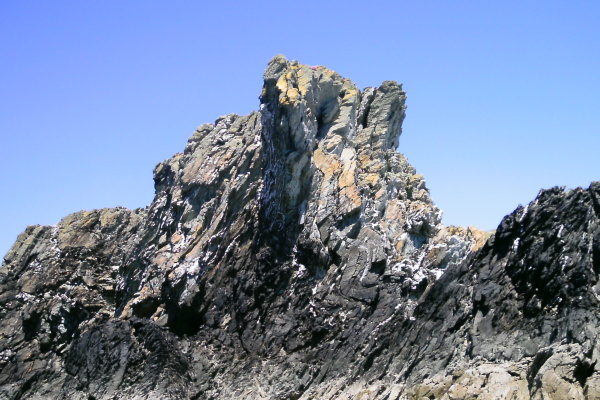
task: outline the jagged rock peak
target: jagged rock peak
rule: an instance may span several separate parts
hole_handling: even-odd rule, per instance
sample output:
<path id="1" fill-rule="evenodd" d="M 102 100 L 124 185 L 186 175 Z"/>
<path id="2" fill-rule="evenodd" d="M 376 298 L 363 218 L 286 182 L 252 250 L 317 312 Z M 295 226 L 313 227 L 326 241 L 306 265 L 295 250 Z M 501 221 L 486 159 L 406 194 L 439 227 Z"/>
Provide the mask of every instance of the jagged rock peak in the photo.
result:
<path id="1" fill-rule="evenodd" d="M 183 152 L 157 165 L 154 171 L 156 193 L 152 204 L 144 210 L 107 209 L 71 214 L 54 227 L 29 227 L 17 240 L 0 269 L 0 399 L 149 399 L 368 399 L 373 400 L 486 398 L 599 399 L 598 346 L 600 246 L 600 183 L 570 191 L 555 188 L 541 192 L 535 201 L 506 217 L 493 235 L 473 228 L 445 227 L 422 177 L 396 149 L 404 117 L 406 96 L 399 84 L 390 81 L 361 91 L 349 80 L 322 66 L 306 66 L 277 55 L 265 69 L 260 109 L 245 116 L 231 114 L 199 127 L 189 139 Z"/>
<path id="2" fill-rule="evenodd" d="M 473 231 L 442 229 L 440 211 L 433 205 L 423 179 L 396 149 L 405 111 L 405 94 L 396 82 L 387 81 L 377 88 L 367 88 L 361 92 L 351 81 L 324 67 L 311 67 L 276 56 L 265 69 L 260 111 L 244 117 L 232 115 L 219 118 L 215 123 L 202 125 L 191 137 L 184 152 L 161 164 L 155 169 L 156 197 L 148 213 L 157 227 L 162 225 L 161 235 L 143 244 L 149 253 L 144 259 L 160 259 L 161 270 L 188 271 L 192 264 L 195 278 L 206 271 L 218 277 L 232 257 L 247 258 L 248 254 L 234 256 L 240 247 L 261 255 L 260 265 L 269 264 L 278 265 L 270 273 L 275 280 L 287 275 L 320 280 L 314 290 L 332 293 L 344 292 L 344 296 L 367 303 L 377 301 L 379 294 L 378 282 L 390 275 L 403 277 L 405 293 L 422 293 L 449 263 L 456 263 L 472 249 L 476 241 Z M 142 282 L 153 287 L 163 287 L 164 274 L 156 272 L 152 261 L 137 265 L 129 276 L 136 278 L 123 283 L 123 313 L 134 316 Z M 169 313 L 169 321 L 178 320 L 177 313 L 158 306 L 156 318 L 163 321 L 162 313 Z M 186 332 L 198 330 L 185 317 L 179 329 Z M 145 290 L 143 297 L 161 298 L 155 290 Z M 291 291 L 300 279 L 286 277 Z M 344 285 L 336 287 L 340 272 L 345 270 Z M 398 308 L 410 313 L 412 300 Z M 430 250 L 437 256 L 424 257 Z"/>
<path id="3" fill-rule="evenodd" d="M 261 104 L 272 112 L 279 111 L 287 115 L 291 136 L 298 150 L 306 146 L 314 146 L 314 141 L 325 138 L 336 141 L 345 140 L 354 141 L 364 128 L 372 127 L 361 135 L 358 145 L 367 143 L 377 149 L 395 149 L 398 145 L 398 139 L 401 133 L 401 125 L 405 115 L 405 93 L 397 82 L 387 81 L 377 88 L 366 88 L 362 93 L 352 81 L 323 66 L 314 66 L 302 65 L 295 61 L 290 62 L 280 55 L 273 58 L 269 63 L 264 74 L 265 83 L 261 97 Z"/>

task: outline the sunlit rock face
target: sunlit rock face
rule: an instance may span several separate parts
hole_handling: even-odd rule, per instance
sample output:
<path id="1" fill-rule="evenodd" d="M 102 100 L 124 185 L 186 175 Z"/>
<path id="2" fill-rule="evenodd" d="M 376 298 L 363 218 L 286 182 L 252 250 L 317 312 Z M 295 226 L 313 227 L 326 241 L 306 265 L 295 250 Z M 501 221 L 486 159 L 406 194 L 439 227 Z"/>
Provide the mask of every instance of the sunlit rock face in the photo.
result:
<path id="1" fill-rule="evenodd" d="M 156 166 L 154 173 L 156 196 L 145 210 L 108 209 L 72 214 L 53 227 L 29 227 L 18 239 L 0 268 L 0 399 L 62 398 L 67 399 L 315 399 L 594 398 L 600 379 L 596 371 L 597 276 L 600 265 L 598 185 L 569 192 L 556 189 L 544 192 L 530 205 L 505 218 L 496 233 L 441 225 L 441 211 L 433 204 L 423 179 L 397 150 L 407 97 L 399 84 L 389 81 L 361 91 L 349 80 L 322 66 L 307 66 L 275 56 L 265 70 L 259 110 L 246 116 L 228 115 L 196 129 L 182 152 Z"/>

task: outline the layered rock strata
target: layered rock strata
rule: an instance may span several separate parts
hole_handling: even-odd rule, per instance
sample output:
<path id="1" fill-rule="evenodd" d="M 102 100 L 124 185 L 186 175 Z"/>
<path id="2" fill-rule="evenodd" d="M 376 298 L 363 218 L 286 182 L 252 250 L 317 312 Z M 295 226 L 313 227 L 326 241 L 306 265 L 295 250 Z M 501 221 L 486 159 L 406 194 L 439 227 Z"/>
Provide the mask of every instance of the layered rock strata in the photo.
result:
<path id="1" fill-rule="evenodd" d="M 531 205 L 506 217 L 493 236 L 472 228 L 445 227 L 421 176 L 396 149 L 405 113 L 405 93 L 397 83 L 388 81 L 376 88 L 357 89 L 351 81 L 324 67 L 310 67 L 276 56 L 266 68 L 260 110 L 247 116 L 229 115 L 197 128 L 182 152 L 154 168 L 156 196 L 145 210 L 108 209 L 77 213 L 63 219 L 56 227 L 28 227 L 5 257 L 0 272 L 0 398 L 15 399 L 61 398 L 67 399 L 269 399 L 542 398 L 597 398 L 596 333 L 600 248 L 598 243 L 599 185 L 566 193 L 558 189 L 543 192 Z"/>

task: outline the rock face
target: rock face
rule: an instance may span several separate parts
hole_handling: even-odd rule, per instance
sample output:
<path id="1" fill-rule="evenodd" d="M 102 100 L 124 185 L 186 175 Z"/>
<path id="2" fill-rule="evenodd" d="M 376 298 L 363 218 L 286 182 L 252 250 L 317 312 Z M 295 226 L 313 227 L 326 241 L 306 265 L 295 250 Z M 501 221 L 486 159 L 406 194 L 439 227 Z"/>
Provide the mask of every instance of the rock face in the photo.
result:
<path id="1" fill-rule="evenodd" d="M 600 183 L 568 192 L 556 188 L 542 192 L 534 202 L 506 217 L 493 235 L 470 228 L 445 227 L 422 178 L 397 150 L 405 108 L 405 94 L 397 83 L 388 81 L 376 88 L 357 89 L 353 83 L 324 67 L 310 67 L 276 56 L 266 68 L 260 110 L 247 116 L 229 115 L 197 128 L 182 152 L 154 168 L 156 197 L 146 210 L 107 209 L 71 214 L 54 227 L 29 226 L 6 256 L 0 271 L 0 399 L 427 399 L 502 398 L 571 399 L 600 398 L 599 346 L 596 342 L 600 293 Z"/>

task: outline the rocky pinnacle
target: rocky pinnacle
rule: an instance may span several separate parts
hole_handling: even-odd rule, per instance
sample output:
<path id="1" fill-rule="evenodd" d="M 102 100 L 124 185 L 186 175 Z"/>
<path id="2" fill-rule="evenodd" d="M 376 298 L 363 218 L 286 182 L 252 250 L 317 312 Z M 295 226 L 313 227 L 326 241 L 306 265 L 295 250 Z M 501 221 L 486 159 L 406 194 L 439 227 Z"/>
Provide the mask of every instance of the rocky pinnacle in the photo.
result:
<path id="1" fill-rule="evenodd" d="M 441 225 L 441 211 L 433 204 L 424 180 L 397 150 L 405 109 L 406 94 L 398 83 L 387 80 L 378 87 L 359 90 L 351 81 L 324 67 L 303 65 L 276 55 L 266 67 L 259 110 L 246 116 L 231 114 L 197 128 L 182 151 L 154 168 L 155 198 L 147 208 L 134 211 L 121 208 L 79 212 L 66 217 L 56 226 L 29 226 L 4 258 L 0 273 L 0 399 L 378 399 L 600 399 L 597 338 L 600 259 L 600 183 L 587 189 L 542 191 L 535 201 L 506 217 L 495 233 Z"/>

